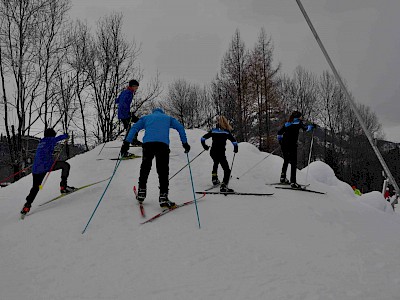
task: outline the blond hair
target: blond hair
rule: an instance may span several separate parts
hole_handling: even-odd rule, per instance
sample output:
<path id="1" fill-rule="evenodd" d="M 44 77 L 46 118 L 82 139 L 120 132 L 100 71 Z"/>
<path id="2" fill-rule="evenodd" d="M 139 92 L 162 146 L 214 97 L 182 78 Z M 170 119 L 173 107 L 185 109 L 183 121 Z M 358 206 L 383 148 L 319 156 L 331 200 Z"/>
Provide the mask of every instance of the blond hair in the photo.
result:
<path id="1" fill-rule="evenodd" d="M 227 117 L 221 116 L 217 116 L 217 123 L 221 129 L 223 129 L 227 130 L 232 131 L 233 129 L 229 122 L 226 118 Z"/>

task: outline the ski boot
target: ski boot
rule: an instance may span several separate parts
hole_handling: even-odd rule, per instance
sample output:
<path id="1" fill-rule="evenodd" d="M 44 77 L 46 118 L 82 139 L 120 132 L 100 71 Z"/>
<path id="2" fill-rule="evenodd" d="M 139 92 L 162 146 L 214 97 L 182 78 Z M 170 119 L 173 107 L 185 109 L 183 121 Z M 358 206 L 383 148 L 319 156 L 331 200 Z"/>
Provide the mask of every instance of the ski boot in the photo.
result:
<path id="1" fill-rule="evenodd" d="M 68 186 L 69 185 L 64 185 L 66 186 L 60 186 L 60 190 L 61 194 L 68 194 L 73 192 L 77 190 L 77 188 Z"/>
<path id="2" fill-rule="evenodd" d="M 138 157 L 136 155 L 132 153 L 127 152 L 123 154 L 121 154 L 121 160 L 125 160 L 134 158 Z"/>
<path id="3" fill-rule="evenodd" d="M 280 183 L 284 184 L 288 184 L 290 183 L 288 179 L 287 179 L 285 174 L 283 173 L 282 172 L 280 179 Z"/>
<path id="4" fill-rule="evenodd" d="M 159 199 L 159 203 L 161 208 L 166 208 L 170 209 L 175 207 L 176 205 L 176 204 L 168 199 L 168 194 L 166 193 L 160 193 Z"/>
<path id="5" fill-rule="evenodd" d="M 298 183 L 294 182 L 293 182 L 290 184 L 291 188 L 296 189 L 301 189 L 302 188 Z"/>
<path id="6" fill-rule="evenodd" d="M 234 190 L 229 188 L 228 187 L 225 183 L 222 183 L 220 187 L 220 192 L 223 193 L 234 193 Z"/>
<path id="7" fill-rule="evenodd" d="M 139 188 L 137 194 L 136 199 L 137 199 L 139 203 L 141 203 L 145 200 L 146 196 L 146 188 Z"/>
<path id="8" fill-rule="evenodd" d="M 214 173 L 212 175 L 212 184 L 215 186 L 220 184 L 220 182 L 218 178 L 218 175 Z"/>
<path id="9" fill-rule="evenodd" d="M 24 216 L 30 211 L 31 206 L 28 202 L 26 203 L 25 203 L 20 213 Z"/>

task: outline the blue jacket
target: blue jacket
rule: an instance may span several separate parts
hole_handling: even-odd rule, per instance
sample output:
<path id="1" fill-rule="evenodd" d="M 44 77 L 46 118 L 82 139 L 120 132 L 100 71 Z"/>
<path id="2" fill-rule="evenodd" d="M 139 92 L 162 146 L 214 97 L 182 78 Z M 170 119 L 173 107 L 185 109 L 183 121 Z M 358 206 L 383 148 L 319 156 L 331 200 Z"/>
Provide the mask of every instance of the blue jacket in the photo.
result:
<path id="1" fill-rule="evenodd" d="M 129 119 L 131 116 L 130 112 L 130 108 L 133 98 L 133 93 L 130 89 L 126 89 L 116 98 L 115 103 L 118 104 L 118 119 Z"/>
<path id="2" fill-rule="evenodd" d="M 55 147 L 58 142 L 69 137 L 65 134 L 57 137 L 45 137 L 41 139 L 38 145 L 36 152 L 32 169 L 32 173 L 35 174 L 45 173 L 49 171 L 54 162 L 53 157 L 53 152 Z"/>
<path id="3" fill-rule="evenodd" d="M 187 139 L 185 131 L 183 125 L 174 118 L 165 114 L 161 108 L 155 108 L 151 114 L 141 117 L 131 128 L 125 140 L 132 143 L 133 139 L 137 132 L 143 129 L 145 130 L 145 134 L 143 138 L 143 143 L 152 142 L 162 142 L 168 145 L 170 144 L 169 136 L 170 128 L 177 130 L 180 136 L 182 143 L 187 143 Z"/>

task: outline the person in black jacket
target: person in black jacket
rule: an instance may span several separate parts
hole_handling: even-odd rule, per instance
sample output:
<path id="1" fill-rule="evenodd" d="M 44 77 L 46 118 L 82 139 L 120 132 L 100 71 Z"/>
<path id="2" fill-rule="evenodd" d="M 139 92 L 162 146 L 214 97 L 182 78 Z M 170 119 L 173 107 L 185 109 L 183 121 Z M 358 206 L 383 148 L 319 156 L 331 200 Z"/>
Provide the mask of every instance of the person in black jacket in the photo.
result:
<path id="1" fill-rule="evenodd" d="M 284 161 L 282 168 L 280 180 L 281 183 L 291 184 L 291 187 L 296 188 L 302 187 L 296 182 L 297 158 L 297 144 L 300 128 L 304 131 L 311 131 L 315 126 L 315 124 L 305 125 L 302 120 L 302 114 L 298 111 L 293 111 L 289 119 L 279 131 L 277 137 L 280 144 L 283 155 Z M 291 171 L 290 182 L 286 177 L 287 170 L 289 162 L 291 165 Z"/>
<path id="2" fill-rule="evenodd" d="M 229 189 L 228 187 L 231 171 L 225 155 L 226 148 L 226 142 L 228 138 L 231 141 L 234 147 L 234 153 L 238 153 L 238 144 L 236 140 L 231 133 L 232 128 L 227 119 L 223 116 L 218 116 L 216 128 L 214 128 L 207 133 L 201 138 L 201 142 L 204 149 L 207 150 L 210 148 L 205 142 L 208 138 L 212 137 L 212 144 L 210 152 L 210 155 L 213 160 L 212 179 L 212 183 L 217 186 L 220 182 L 218 178 L 218 166 L 220 163 L 224 171 L 224 176 L 223 181 L 220 186 L 220 192 L 234 192 L 233 189 Z"/>

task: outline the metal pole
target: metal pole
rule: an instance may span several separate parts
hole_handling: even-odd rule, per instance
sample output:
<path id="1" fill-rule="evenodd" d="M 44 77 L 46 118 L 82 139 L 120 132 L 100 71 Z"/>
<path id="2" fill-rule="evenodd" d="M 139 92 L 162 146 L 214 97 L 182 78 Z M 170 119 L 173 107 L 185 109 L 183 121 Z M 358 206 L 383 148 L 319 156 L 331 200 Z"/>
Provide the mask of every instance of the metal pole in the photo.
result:
<path id="1" fill-rule="evenodd" d="M 397 195 L 396 199 L 391 203 L 394 209 L 394 205 L 398 203 L 398 198 L 400 194 L 400 190 L 394 178 L 382 156 L 379 150 L 374 143 L 372 136 L 358 111 L 355 103 L 351 97 L 338 72 L 337 71 L 330 58 L 315 29 L 304 8 L 300 0 L 296 0 L 297 3 L 312 32 L 316 40 L 328 63 L 347 99 L 363 130 L 368 139 L 370 144 L 374 151 L 383 168 L 393 185 L 396 191 Z"/>

